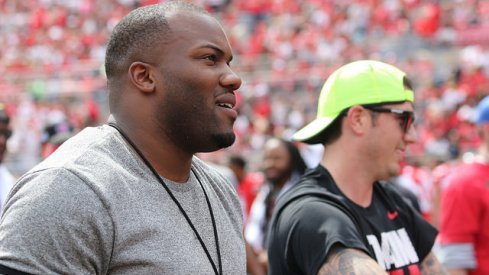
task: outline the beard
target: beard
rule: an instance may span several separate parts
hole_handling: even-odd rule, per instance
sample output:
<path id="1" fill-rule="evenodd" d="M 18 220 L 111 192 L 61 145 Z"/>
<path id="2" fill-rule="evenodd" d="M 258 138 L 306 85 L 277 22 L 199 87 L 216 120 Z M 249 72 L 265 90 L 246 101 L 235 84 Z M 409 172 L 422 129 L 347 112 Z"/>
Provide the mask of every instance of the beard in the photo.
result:
<path id="1" fill-rule="evenodd" d="M 236 135 L 232 129 L 227 131 L 219 130 L 219 125 L 212 115 L 201 114 L 196 116 L 184 116 L 180 113 L 174 112 L 165 116 L 161 113 L 157 115 L 160 119 L 158 123 L 163 131 L 180 147 L 194 153 L 201 152 L 210 152 L 219 150 L 231 146 L 236 141 Z M 195 113 L 192 109 L 186 113 Z M 207 124 L 204 122 L 211 122 Z"/>
<path id="2" fill-rule="evenodd" d="M 210 152 L 231 146 L 235 141 L 236 137 L 232 128 L 224 129 L 221 121 L 213 109 L 209 108 L 209 104 L 205 94 L 200 95 L 195 92 L 200 90 L 199 85 L 169 75 L 165 75 L 165 94 L 155 100 L 160 101 L 160 108 L 156 109 L 154 113 L 153 118 L 161 130 L 168 137 L 178 146 L 189 152 L 195 153 L 200 152 Z"/>
<path id="3" fill-rule="evenodd" d="M 212 140 L 214 140 L 215 144 L 218 149 L 226 148 L 234 144 L 236 137 L 233 131 L 232 133 L 227 133 L 215 134 L 212 136 Z"/>

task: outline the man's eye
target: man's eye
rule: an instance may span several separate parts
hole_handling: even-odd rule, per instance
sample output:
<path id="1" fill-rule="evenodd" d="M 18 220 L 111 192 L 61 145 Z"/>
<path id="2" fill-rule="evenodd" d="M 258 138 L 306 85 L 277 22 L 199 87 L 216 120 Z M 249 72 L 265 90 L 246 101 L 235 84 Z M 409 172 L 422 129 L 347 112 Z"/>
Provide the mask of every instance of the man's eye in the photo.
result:
<path id="1" fill-rule="evenodd" d="M 217 63 L 217 56 L 215 55 L 209 55 L 204 58 L 207 59 L 215 63 L 216 61 Z"/>

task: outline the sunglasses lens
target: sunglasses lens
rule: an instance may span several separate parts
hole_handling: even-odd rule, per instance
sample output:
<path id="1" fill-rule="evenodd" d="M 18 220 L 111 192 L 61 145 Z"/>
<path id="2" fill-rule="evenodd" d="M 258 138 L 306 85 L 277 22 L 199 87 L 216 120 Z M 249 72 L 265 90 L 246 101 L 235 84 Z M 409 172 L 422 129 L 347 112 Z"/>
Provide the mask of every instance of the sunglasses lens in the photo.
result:
<path id="1" fill-rule="evenodd" d="M 397 109 L 393 109 L 378 107 L 374 107 L 362 106 L 366 109 L 374 112 L 395 114 L 398 118 L 400 122 L 400 126 L 406 134 L 409 130 L 414 121 L 414 113 L 411 111 Z"/>
<path id="2" fill-rule="evenodd" d="M 406 114 L 404 118 L 403 128 L 405 132 L 408 132 L 414 120 L 413 114 Z"/>

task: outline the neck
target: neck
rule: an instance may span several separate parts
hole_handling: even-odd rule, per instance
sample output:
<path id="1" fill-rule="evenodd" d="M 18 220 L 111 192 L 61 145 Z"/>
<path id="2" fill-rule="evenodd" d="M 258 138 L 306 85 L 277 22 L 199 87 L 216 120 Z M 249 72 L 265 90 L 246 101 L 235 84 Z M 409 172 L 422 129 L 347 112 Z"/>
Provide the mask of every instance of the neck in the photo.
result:
<path id="1" fill-rule="evenodd" d="M 373 191 L 373 185 L 375 180 L 365 165 L 365 160 L 361 160 L 358 153 L 348 153 L 354 150 L 348 150 L 339 146 L 329 148 L 325 148 L 324 155 L 320 163 L 329 171 L 339 189 L 349 199 L 355 203 L 363 207 L 367 207 L 371 204 Z"/>
<path id="2" fill-rule="evenodd" d="M 116 125 L 136 147 L 135 151 L 139 151 L 160 176 L 176 182 L 184 183 L 188 180 L 190 173 L 191 165 L 193 154 L 185 152 L 173 144 L 169 139 L 165 139 L 162 134 L 150 129 L 146 129 L 139 123 L 134 124 L 126 122 L 117 121 Z"/>
<path id="3" fill-rule="evenodd" d="M 292 174 L 289 175 L 276 180 L 269 180 L 272 184 L 274 188 L 274 189 L 279 190 L 283 188 L 288 181 L 292 178 Z"/>

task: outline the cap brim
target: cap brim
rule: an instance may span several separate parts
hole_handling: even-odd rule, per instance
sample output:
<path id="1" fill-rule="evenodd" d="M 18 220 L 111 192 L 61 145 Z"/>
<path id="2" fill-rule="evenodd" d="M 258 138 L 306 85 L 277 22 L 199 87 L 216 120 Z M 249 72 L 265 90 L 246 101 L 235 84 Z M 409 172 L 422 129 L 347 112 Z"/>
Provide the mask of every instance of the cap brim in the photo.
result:
<path id="1" fill-rule="evenodd" d="M 315 144 L 324 142 L 318 138 L 322 132 L 330 125 L 334 118 L 323 117 L 321 118 L 317 118 L 308 124 L 293 135 L 292 139 L 310 144 Z"/>

